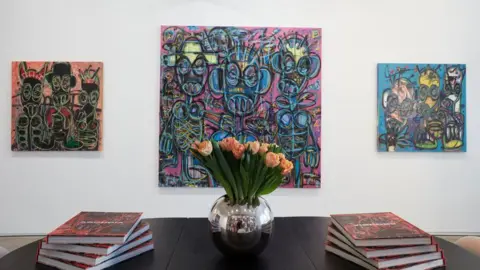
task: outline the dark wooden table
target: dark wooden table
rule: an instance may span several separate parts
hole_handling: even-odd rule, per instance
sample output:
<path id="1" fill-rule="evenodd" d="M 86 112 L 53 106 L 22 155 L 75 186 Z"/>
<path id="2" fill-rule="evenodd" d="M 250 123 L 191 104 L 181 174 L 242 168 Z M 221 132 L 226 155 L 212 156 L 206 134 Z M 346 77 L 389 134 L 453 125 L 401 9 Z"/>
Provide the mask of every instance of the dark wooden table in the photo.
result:
<path id="1" fill-rule="evenodd" d="M 273 239 L 262 255 L 256 259 L 246 260 L 240 262 L 227 260 L 216 250 L 210 238 L 209 229 L 207 219 L 168 218 L 164 219 L 148 219 L 153 232 L 155 246 L 155 250 L 144 254 L 114 266 L 109 269 L 123 270 L 127 269 L 140 270 L 159 270 L 163 269 L 176 270 L 209 270 L 232 269 L 251 270 L 255 269 L 290 270 L 306 270 L 315 269 L 338 270 L 363 269 L 356 265 L 334 255 L 324 252 L 325 237 L 329 219 L 320 217 L 289 217 L 287 218 L 275 218 L 275 231 Z M 34 263 L 38 243 L 36 242 L 17 249 L 0 260 L 0 270 L 44 270 L 53 268 Z M 480 258 L 442 239 L 437 239 L 440 246 L 444 249 L 447 260 L 447 270 L 480 270 Z"/>

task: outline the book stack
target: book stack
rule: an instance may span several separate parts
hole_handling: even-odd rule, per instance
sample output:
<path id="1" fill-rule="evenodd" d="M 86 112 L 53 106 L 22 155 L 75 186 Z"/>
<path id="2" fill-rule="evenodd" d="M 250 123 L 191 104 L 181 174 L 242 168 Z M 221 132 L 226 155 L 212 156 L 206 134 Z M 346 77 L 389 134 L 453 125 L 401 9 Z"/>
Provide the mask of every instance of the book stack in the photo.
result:
<path id="1" fill-rule="evenodd" d="M 359 265 L 367 269 L 373 270 L 380 269 L 411 270 L 432 269 L 446 265 L 443 252 L 435 242 L 432 236 L 421 230 L 415 226 L 394 214 L 389 213 L 375 213 L 332 215 L 325 246 L 326 251 L 330 252 Z"/>
<path id="2" fill-rule="evenodd" d="M 71 270 L 98 270 L 106 268 L 141 254 L 153 249 L 152 235 L 149 224 L 141 220 L 142 213 L 122 213 L 100 212 L 81 212 L 50 233 L 39 244 L 37 255 L 37 262 L 60 269 Z"/>

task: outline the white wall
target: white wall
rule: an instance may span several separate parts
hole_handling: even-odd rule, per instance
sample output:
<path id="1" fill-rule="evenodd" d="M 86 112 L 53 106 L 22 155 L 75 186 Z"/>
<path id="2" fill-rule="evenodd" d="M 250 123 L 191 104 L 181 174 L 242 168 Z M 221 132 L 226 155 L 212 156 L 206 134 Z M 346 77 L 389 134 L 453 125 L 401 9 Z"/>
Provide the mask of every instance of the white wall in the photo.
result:
<path id="1" fill-rule="evenodd" d="M 79 210 L 144 211 L 147 217 L 205 217 L 215 198 L 223 194 L 219 189 L 161 189 L 157 187 L 157 172 L 160 29 L 161 24 L 263 26 L 307 26 L 323 28 L 322 166 L 323 186 L 321 190 L 281 190 L 268 197 L 276 216 L 320 215 L 342 212 L 394 211 L 431 232 L 457 233 L 480 232 L 480 183 L 477 171 L 480 165 L 479 115 L 480 101 L 480 36 L 478 30 L 480 5 L 478 1 L 414 0 L 391 1 L 381 0 L 322 0 L 267 0 L 215 0 L 205 1 L 187 0 L 83 1 L 45 0 L 2 0 L 0 4 L 0 87 L 2 91 L 0 104 L 0 234 L 46 233 Z M 104 99 L 104 153 L 11 153 L 10 148 L 10 68 L 12 60 L 37 60 L 104 61 Z M 376 152 L 376 66 L 377 62 L 467 63 L 468 153 L 413 153 L 381 154 Z"/>

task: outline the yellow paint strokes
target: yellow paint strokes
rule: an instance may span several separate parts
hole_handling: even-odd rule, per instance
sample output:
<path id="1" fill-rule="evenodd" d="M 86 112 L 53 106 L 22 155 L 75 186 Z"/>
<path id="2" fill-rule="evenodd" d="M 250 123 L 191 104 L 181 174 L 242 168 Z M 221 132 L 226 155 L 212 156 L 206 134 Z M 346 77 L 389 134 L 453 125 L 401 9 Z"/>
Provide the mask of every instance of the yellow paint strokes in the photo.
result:
<path id="1" fill-rule="evenodd" d="M 319 35 L 319 31 L 317 30 L 312 30 L 312 38 L 317 38 Z"/>
<path id="2" fill-rule="evenodd" d="M 230 90 L 232 93 L 240 93 L 244 92 L 244 88 L 242 87 L 237 87 Z"/>
<path id="3" fill-rule="evenodd" d="M 435 86 L 440 87 L 440 78 L 437 72 L 429 68 L 428 67 L 425 71 L 421 72 L 419 79 L 419 83 L 420 85 L 424 85 L 430 88 L 431 86 Z M 431 108 L 438 102 L 430 97 L 427 97 L 425 101 L 425 105 L 426 104 Z"/>
<path id="4" fill-rule="evenodd" d="M 291 47 L 290 44 L 287 44 L 286 48 L 293 56 L 296 63 L 298 63 L 298 61 L 301 57 L 306 55 L 306 51 L 305 47 L 297 48 L 294 44 L 294 47 Z"/>
<path id="5" fill-rule="evenodd" d="M 183 55 L 189 59 L 190 63 L 193 63 L 196 59 L 198 55 L 203 54 L 206 60 L 209 64 L 218 64 L 218 57 L 216 54 L 212 53 L 202 53 L 202 49 L 199 43 L 195 42 L 186 42 L 183 49 Z"/>
<path id="6" fill-rule="evenodd" d="M 208 54 L 204 54 L 204 55 L 206 59 L 209 64 L 218 64 L 218 59 L 217 55 L 213 54 L 212 54 L 206 53 Z"/>
<path id="7" fill-rule="evenodd" d="M 454 140 L 450 141 L 445 144 L 445 148 L 449 149 L 453 149 L 460 148 L 463 144 L 463 142 L 459 140 Z"/>
<path id="8" fill-rule="evenodd" d="M 189 59 L 190 63 L 193 63 L 195 60 L 198 54 L 202 52 L 201 47 L 199 43 L 193 42 L 186 42 L 186 43 L 183 49 L 184 53 L 184 57 L 185 56 Z"/>
<path id="9" fill-rule="evenodd" d="M 246 61 L 239 61 L 237 62 L 242 72 L 243 72 L 248 64 Z"/>
<path id="10" fill-rule="evenodd" d="M 175 55 L 169 55 L 167 58 L 167 62 L 170 64 L 174 64 L 175 62 Z"/>
<path id="11" fill-rule="evenodd" d="M 428 70 L 423 71 L 420 76 L 419 79 L 419 84 L 422 85 L 427 85 L 425 86 L 430 87 L 433 85 L 440 86 L 440 79 L 438 73 L 431 69 L 426 69 Z"/>
<path id="12" fill-rule="evenodd" d="M 425 101 L 425 105 L 426 103 L 431 109 L 436 103 L 436 101 L 431 98 L 432 97 L 427 97 Z"/>

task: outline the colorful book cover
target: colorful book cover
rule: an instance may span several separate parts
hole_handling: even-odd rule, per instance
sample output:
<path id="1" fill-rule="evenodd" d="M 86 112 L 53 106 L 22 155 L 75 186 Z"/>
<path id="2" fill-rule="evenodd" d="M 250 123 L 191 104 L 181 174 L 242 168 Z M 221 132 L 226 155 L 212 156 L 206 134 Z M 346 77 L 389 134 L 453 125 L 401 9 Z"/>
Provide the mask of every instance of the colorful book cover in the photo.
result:
<path id="1" fill-rule="evenodd" d="M 358 240 L 389 239 L 402 238 L 416 238 L 431 237 L 427 233 L 415 226 L 396 215 L 390 212 L 385 212 L 383 213 L 369 213 L 353 214 L 333 215 L 331 216 L 335 223 L 341 226 L 353 239 Z"/>
<path id="2" fill-rule="evenodd" d="M 120 247 L 122 245 L 112 244 L 76 244 L 74 245 L 81 246 L 89 247 L 102 248 L 107 249 L 111 247 L 116 246 Z M 134 240 L 132 237 L 135 233 L 139 231 L 144 229 L 145 227 L 149 226 L 149 224 L 145 222 L 141 221 L 137 227 L 136 227 L 127 241 L 129 242 L 138 239 L 138 237 L 137 236 Z M 46 237 L 41 240 L 45 243 L 47 243 L 47 237 Z"/>
<path id="3" fill-rule="evenodd" d="M 78 236 L 101 237 L 113 237 L 124 236 L 130 232 L 132 228 L 138 221 L 141 217 L 143 213 L 126 213 L 104 212 L 81 212 L 59 227 L 49 234 L 48 237 L 53 236 Z"/>

